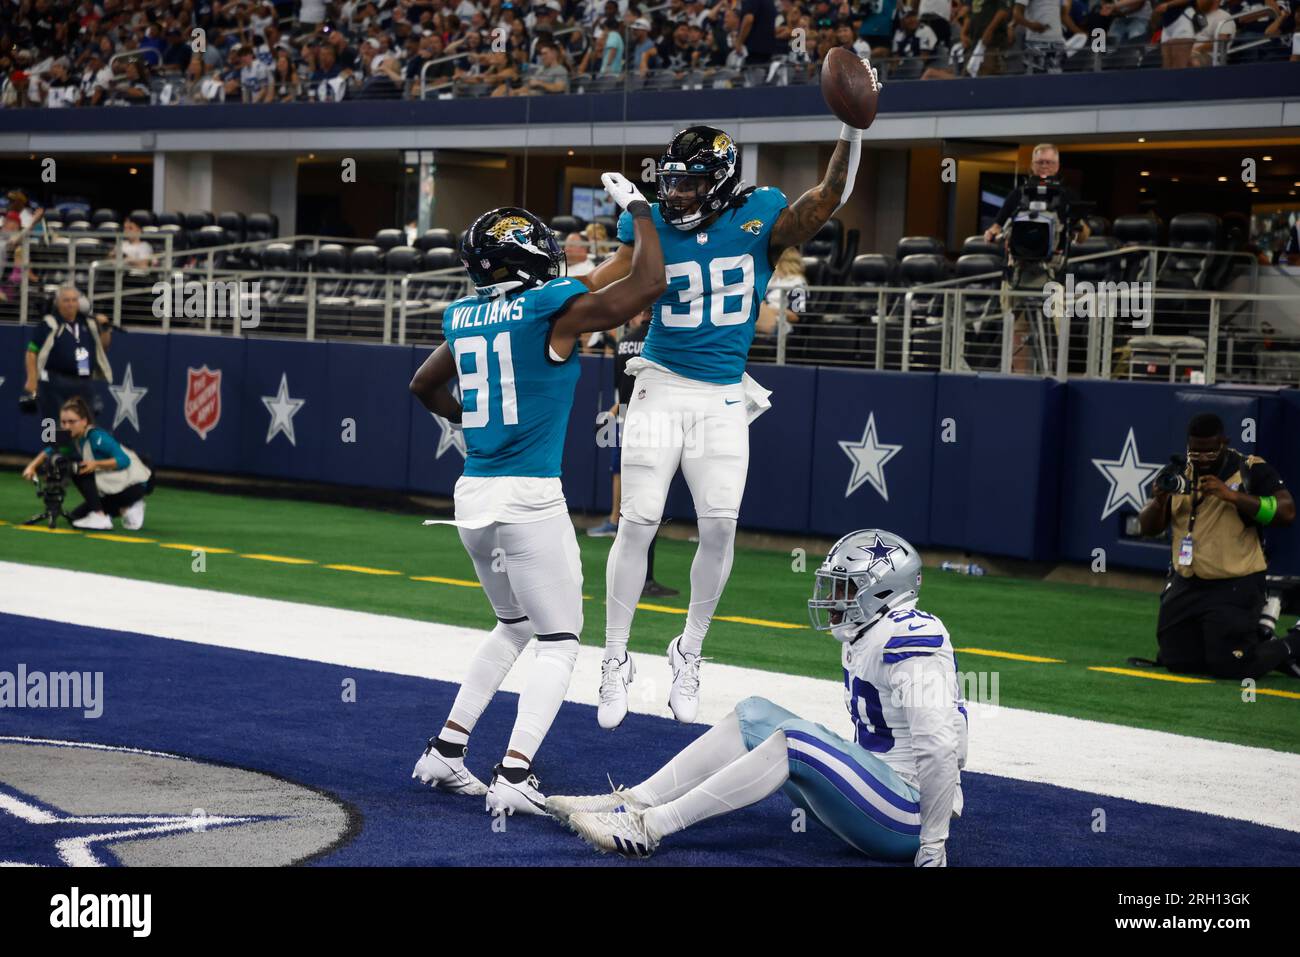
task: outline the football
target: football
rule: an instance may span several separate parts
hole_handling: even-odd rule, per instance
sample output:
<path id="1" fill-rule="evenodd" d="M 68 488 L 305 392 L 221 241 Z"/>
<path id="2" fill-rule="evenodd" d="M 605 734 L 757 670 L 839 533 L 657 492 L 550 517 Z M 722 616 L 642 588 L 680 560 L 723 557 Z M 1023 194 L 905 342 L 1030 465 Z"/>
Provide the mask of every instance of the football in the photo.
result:
<path id="1" fill-rule="evenodd" d="M 829 108 L 844 123 L 860 129 L 867 129 L 875 118 L 879 101 L 879 85 L 874 71 L 867 60 L 842 47 L 834 47 L 827 55 L 822 66 L 820 82 L 822 95 Z"/>

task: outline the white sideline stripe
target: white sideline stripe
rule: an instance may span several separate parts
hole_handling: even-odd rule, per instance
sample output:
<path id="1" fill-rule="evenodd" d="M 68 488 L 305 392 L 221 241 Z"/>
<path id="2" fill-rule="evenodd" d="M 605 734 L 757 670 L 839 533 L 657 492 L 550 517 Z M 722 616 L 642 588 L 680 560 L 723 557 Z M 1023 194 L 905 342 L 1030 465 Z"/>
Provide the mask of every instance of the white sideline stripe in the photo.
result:
<path id="1" fill-rule="evenodd" d="M 108 629 L 444 681 L 460 681 L 484 631 L 352 611 L 0 561 L 0 612 Z M 1038 712 L 968 704 L 971 723 L 969 770 L 1300 831 L 1300 755 Z M 704 669 L 699 721 L 712 724 L 727 714 L 737 701 L 757 692 L 810 720 L 850 735 L 841 683 L 712 663 Z M 666 701 L 670 680 L 666 656 L 635 653 L 637 673 L 629 701 L 631 711 L 669 717 Z M 580 651 L 567 701 L 596 706 L 602 650 L 584 645 Z M 534 656 L 527 655 L 505 681 L 502 689 L 517 693 L 523 687 Z M 1247 707 L 1225 691 L 1223 707 Z M 488 610 L 480 595 L 470 597 L 488 618 Z M 429 711 L 430 728 L 446 716 Z M 827 639 L 828 658 L 838 649 Z M 602 734 L 592 719 L 591 734 Z M 411 742 L 414 754 L 422 742 Z"/>

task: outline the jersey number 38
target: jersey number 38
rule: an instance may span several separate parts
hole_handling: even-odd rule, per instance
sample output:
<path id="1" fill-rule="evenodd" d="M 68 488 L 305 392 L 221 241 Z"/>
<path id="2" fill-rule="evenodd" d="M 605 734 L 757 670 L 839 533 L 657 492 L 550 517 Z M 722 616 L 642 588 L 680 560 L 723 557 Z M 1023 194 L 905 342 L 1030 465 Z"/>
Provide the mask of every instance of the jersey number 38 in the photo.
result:
<path id="1" fill-rule="evenodd" d="M 670 328 L 697 328 L 704 322 L 706 294 L 709 302 L 709 321 L 716 326 L 738 325 L 749 320 L 754 289 L 754 263 L 751 253 L 737 256 L 715 258 L 708 262 L 708 285 L 706 290 L 704 279 L 704 266 L 696 260 L 667 264 L 665 270 L 670 290 L 677 293 L 677 302 L 666 304 L 660 309 L 660 320 L 663 326 Z"/>

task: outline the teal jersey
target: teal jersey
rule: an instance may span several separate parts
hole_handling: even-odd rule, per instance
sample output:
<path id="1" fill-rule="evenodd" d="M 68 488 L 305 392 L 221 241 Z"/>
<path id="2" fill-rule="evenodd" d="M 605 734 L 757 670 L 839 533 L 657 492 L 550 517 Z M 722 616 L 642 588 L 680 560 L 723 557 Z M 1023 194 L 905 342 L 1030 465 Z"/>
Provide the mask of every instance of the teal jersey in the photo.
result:
<path id="1" fill-rule="evenodd" d="M 754 334 L 755 324 L 773 270 L 769 255 L 770 232 L 780 212 L 789 205 L 783 193 L 772 186 L 752 190 L 737 207 L 724 211 L 707 229 L 683 231 L 664 221 L 658 204 L 652 204 L 652 215 L 663 250 L 668 288 L 655 304 L 642 356 L 686 378 L 731 385 L 741 380 Z M 618 222 L 618 238 L 625 243 L 633 241 L 632 218 L 625 211 Z"/>
<path id="2" fill-rule="evenodd" d="M 559 477 L 569 414 L 580 369 L 576 347 L 565 362 L 554 362 L 547 349 L 552 325 L 577 296 L 589 291 L 578 279 L 560 278 L 522 292 L 494 297 L 472 295 L 453 302 L 444 312 L 443 331 L 455 358 L 463 413 L 462 423 L 467 451 L 464 476 Z"/>

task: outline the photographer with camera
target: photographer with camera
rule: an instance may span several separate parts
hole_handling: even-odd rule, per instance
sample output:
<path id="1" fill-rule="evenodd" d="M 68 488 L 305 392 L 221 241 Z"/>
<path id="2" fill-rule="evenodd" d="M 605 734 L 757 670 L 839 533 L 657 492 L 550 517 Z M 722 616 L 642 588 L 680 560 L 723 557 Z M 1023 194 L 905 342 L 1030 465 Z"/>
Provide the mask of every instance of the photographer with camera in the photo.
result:
<path id="1" fill-rule="evenodd" d="M 1031 156 L 1032 175 L 1012 189 L 1006 198 L 993 222 L 984 233 L 985 241 L 994 241 L 1008 232 L 1013 218 L 1017 212 L 1028 208 L 1032 198 L 1029 193 L 1033 188 L 1044 181 L 1059 184 L 1060 205 L 1066 208 L 1082 205 L 1079 196 L 1069 187 L 1059 182 L 1060 155 L 1056 145 L 1042 142 L 1034 147 Z M 1080 217 L 1073 225 L 1074 241 L 1086 240 L 1090 235 L 1090 229 L 1086 221 Z"/>
<path id="2" fill-rule="evenodd" d="M 1260 619 L 1265 599 L 1266 560 L 1261 537 L 1267 527 L 1290 525 L 1295 517 L 1295 503 L 1276 469 L 1257 456 L 1248 456 L 1230 447 L 1219 416 L 1203 412 L 1189 422 L 1186 454 L 1175 458 L 1152 479 L 1152 496 L 1138 515 L 1142 534 L 1152 537 L 1172 528 L 1172 562 L 1168 581 L 1162 595 L 1157 628 L 1158 662 L 1171 672 L 1195 672 L 1228 679 L 1256 678 L 1276 669 L 1300 678 L 1300 630 L 1293 629 L 1284 639 L 1261 634 Z"/>
<path id="3" fill-rule="evenodd" d="M 99 313 L 93 318 L 81 313 L 81 296 L 75 286 L 69 284 L 59 288 L 55 301 L 55 315 L 46 314 L 36 326 L 26 352 L 26 381 L 23 394 L 18 401 L 23 412 L 39 411 L 41 419 L 57 419 L 65 402 L 76 395 L 82 398 L 91 409 L 100 409 L 103 402 L 95 395 L 94 382 L 96 378 L 112 382 L 112 371 L 105 352 L 111 342 L 111 330 L 104 315 Z"/>
<path id="4" fill-rule="evenodd" d="M 60 429 L 66 431 L 74 451 L 81 459 L 70 476 L 85 500 L 69 516 L 74 528 L 108 530 L 113 527 L 110 515 L 120 514 L 124 529 L 137 530 L 143 526 L 145 507 L 144 497 L 152 491 L 152 472 L 134 451 L 121 445 L 109 432 L 94 425 L 89 404 L 79 395 L 64 402 L 60 410 Z M 39 476 L 44 486 L 61 481 L 62 452 L 48 445 L 23 469 L 22 477 L 30 482 Z M 58 496 L 57 515 L 61 510 L 61 496 Z M 49 508 L 51 497 L 45 496 Z"/>

